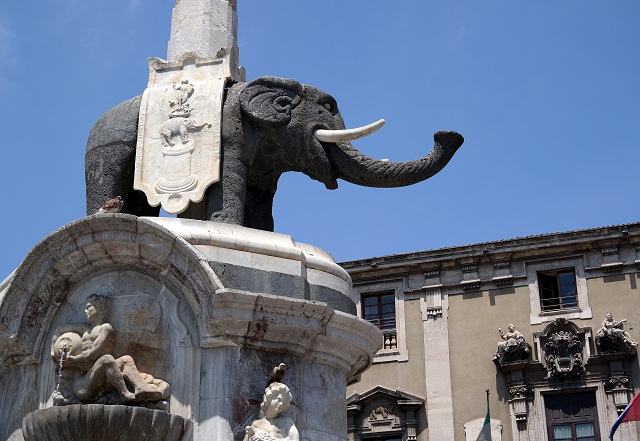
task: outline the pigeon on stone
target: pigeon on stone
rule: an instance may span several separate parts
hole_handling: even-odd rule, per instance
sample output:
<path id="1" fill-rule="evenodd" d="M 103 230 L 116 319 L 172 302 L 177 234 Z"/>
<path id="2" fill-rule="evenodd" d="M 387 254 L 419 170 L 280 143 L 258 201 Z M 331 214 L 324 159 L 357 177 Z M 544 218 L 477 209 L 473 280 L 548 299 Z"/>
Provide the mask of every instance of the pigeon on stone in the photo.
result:
<path id="1" fill-rule="evenodd" d="M 107 201 L 99 210 L 98 210 L 96 214 L 105 213 L 118 213 L 122 210 L 124 203 L 121 196 L 117 196 Z"/>
<path id="2" fill-rule="evenodd" d="M 272 373 L 267 384 L 267 386 L 272 383 L 276 382 L 280 382 L 284 376 L 286 371 L 286 367 L 284 363 L 280 363 L 279 366 L 275 367 L 274 368 Z"/>

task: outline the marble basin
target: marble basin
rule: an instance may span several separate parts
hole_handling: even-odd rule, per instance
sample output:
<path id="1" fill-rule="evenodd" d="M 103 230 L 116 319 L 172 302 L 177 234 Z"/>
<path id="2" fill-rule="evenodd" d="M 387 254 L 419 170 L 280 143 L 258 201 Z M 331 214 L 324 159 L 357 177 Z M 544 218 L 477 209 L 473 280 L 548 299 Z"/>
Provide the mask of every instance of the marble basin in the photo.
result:
<path id="1" fill-rule="evenodd" d="M 34 411 L 24 417 L 22 426 L 23 436 L 26 441 L 110 441 L 114 440 L 125 441 L 180 441 L 185 431 L 186 425 L 183 418 L 163 411 L 131 406 L 93 404 L 83 405 L 58 406 Z"/>

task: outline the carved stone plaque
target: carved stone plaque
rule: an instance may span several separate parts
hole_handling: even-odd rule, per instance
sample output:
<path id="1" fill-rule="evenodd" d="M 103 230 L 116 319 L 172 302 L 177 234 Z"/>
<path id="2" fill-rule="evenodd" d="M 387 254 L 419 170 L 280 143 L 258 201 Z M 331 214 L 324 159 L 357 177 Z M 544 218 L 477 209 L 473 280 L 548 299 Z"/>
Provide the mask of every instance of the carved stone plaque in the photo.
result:
<path id="1" fill-rule="evenodd" d="M 187 54 L 175 62 L 166 62 L 157 58 L 149 59 L 150 78 L 142 99 L 139 119 L 134 182 L 134 188 L 145 193 L 151 206 L 161 205 L 167 213 L 176 214 L 183 212 L 191 202 L 200 202 L 203 198 L 207 187 L 220 179 L 220 132 L 224 86 L 226 81 L 225 70 L 221 59 L 203 59 L 194 54 Z"/>

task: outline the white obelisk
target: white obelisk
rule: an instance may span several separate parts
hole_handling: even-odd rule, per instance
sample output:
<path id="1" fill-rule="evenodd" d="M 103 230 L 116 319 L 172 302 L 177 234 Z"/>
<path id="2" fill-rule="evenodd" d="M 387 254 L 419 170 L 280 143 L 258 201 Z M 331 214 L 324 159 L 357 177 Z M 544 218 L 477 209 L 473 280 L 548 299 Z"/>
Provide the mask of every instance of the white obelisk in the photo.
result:
<path id="1" fill-rule="evenodd" d="M 224 58 L 228 64 L 229 71 L 233 80 L 238 81 L 244 81 L 238 62 L 239 52 L 237 42 L 238 21 L 237 12 L 237 0 L 176 0 L 172 15 L 171 36 L 169 41 L 167 58 L 169 62 L 178 60 L 186 53 L 194 52 L 208 58 Z"/>

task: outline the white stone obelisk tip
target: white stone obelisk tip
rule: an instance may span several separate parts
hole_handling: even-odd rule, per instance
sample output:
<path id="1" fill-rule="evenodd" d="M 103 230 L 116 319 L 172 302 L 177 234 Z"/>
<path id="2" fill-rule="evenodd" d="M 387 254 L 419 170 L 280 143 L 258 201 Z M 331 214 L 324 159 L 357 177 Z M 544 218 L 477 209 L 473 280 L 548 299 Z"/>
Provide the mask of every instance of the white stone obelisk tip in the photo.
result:
<path id="1" fill-rule="evenodd" d="M 238 63 L 239 53 L 237 42 L 238 21 L 236 0 L 177 0 L 173 9 L 171 29 L 171 35 L 168 46 L 167 61 L 172 62 L 178 61 L 184 54 L 195 53 L 204 58 L 223 58 L 228 65 L 232 77 L 238 81 L 241 69 Z"/>

